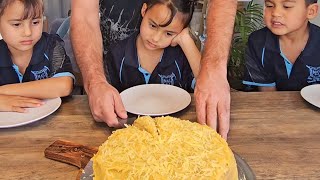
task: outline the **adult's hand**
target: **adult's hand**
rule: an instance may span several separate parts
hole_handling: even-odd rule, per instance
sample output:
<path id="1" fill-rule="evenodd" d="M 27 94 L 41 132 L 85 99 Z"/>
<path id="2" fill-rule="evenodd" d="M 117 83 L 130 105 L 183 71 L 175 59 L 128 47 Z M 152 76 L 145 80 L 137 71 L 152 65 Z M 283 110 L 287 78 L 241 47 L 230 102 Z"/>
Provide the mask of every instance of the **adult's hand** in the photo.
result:
<path id="1" fill-rule="evenodd" d="M 227 63 L 233 32 L 233 28 L 236 14 L 237 4 L 237 0 L 231 0 L 227 1 L 223 0 L 212 0 L 208 3 L 207 26 L 207 37 L 203 54 L 201 61 L 201 66 L 199 75 L 197 81 L 195 91 L 196 108 L 197 112 L 198 122 L 202 124 L 206 124 L 217 130 L 223 138 L 227 139 L 230 123 L 230 88 L 227 79 Z"/>
<path id="2" fill-rule="evenodd" d="M 100 29 L 99 6 L 99 0 L 71 0 L 71 7 L 71 39 L 75 57 L 82 74 L 85 89 L 88 95 L 90 108 L 95 121 L 104 122 L 110 127 L 120 127 L 121 125 L 118 121 L 117 116 L 121 118 L 127 118 L 127 115 L 122 103 L 120 96 L 117 90 L 107 83 L 104 70 L 103 57 L 103 50 L 102 35 Z"/>
<path id="3" fill-rule="evenodd" d="M 221 136 L 225 139 L 227 139 L 227 135 L 229 130 L 230 122 L 230 89 L 225 73 L 216 68 L 217 69 L 211 69 L 209 70 L 206 66 L 202 66 L 197 81 L 195 89 L 195 97 L 197 117 L 199 124 L 206 124 L 214 129 L 216 129 Z"/>
<path id="4" fill-rule="evenodd" d="M 91 85 L 88 89 L 87 95 L 88 94 L 89 103 L 93 117 L 97 122 L 104 122 L 110 127 L 120 127 L 123 125 L 119 122 L 117 117 L 124 119 L 127 118 L 127 113 L 124 107 L 120 96 L 117 90 L 112 86 L 106 82 L 100 82 L 92 84 Z"/>

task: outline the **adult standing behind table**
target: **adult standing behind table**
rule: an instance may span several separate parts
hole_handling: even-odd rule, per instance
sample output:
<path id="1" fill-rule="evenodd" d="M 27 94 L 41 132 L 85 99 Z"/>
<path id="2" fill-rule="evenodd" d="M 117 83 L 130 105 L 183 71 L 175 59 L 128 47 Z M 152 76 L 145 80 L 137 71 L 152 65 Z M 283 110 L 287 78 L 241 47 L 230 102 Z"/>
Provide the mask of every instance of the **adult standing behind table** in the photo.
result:
<path id="1" fill-rule="evenodd" d="M 108 83 L 104 70 L 103 54 L 106 54 L 109 44 L 125 38 L 134 32 L 139 28 L 141 18 L 139 14 L 142 4 L 146 0 L 104 0 L 99 3 L 99 0 L 72 0 L 71 7 L 71 38 L 75 56 L 83 77 L 84 87 L 88 95 L 91 111 L 95 120 L 99 122 L 105 122 L 108 126 L 113 127 L 121 126 L 116 117 L 127 118 L 127 114 L 125 110 L 118 91 Z M 208 35 L 203 57 L 201 61 L 201 70 L 197 82 L 195 93 L 197 114 L 199 123 L 208 125 L 215 129 L 218 124 L 218 132 L 226 139 L 229 128 L 230 98 L 230 89 L 226 77 L 227 62 L 230 46 L 237 4 L 237 0 L 212 0 L 209 4 L 209 8 L 207 20 L 207 33 Z"/>

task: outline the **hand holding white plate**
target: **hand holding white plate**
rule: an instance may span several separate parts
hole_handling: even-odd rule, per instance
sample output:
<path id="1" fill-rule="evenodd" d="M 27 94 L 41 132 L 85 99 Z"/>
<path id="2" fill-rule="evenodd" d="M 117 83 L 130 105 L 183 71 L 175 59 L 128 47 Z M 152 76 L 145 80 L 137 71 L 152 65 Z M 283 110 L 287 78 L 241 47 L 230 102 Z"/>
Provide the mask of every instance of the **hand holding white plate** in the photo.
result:
<path id="1" fill-rule="evenodd" d="M 158 116 L 171 114 L 179 111 L 185 108 L 189 105 L 191 101 L 191 97 L 189 93 L 183 89 L 175 86 L 170 85 L 158 84 L 143 84 L 145 85 L 140 85 L 129 88 L 120 93 L 122 100 L 126 110 L 127 111 L 134 114 L 143 115 Z"/>
<path id="2" fill-rule="evenodd" d="M 10 112 L 0 112 L 0 128 L 7 128 L 20 126 L 34 122 L 40 120 L 45 117 L 49 115 L 55 111 L 60 107 L 61 103 L 61 98 L 56 98 L 54 99 L 50 99 L 44 100 L 45 102 L 46 103 L 41 106 L 36 108 L 27 108 L 28 112 L 24 113 Z"/>
<path id="3" fill-rule="evenodd" d="M 320 84 L 315 84 L 313 85 L 307 86 L 302 89 L 301 92 L 300 91 L 302 97 L 308 102 L 315 106 L 320 108 Z"/>

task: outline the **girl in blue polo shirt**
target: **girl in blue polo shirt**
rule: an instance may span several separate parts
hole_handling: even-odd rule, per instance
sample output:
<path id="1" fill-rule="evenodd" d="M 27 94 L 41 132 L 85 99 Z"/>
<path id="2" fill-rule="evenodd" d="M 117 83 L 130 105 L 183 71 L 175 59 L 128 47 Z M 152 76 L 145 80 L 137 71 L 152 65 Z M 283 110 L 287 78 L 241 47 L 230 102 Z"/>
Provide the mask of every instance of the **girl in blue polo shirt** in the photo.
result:
<path id="1" fill-rule="evenodd" d="M 146 84 L 168 84 L 180 87 L 192 93 L 195 85 L 195 78 L 198 75 L 201 55 L 192 38 L 187 27 L 192 17 L 195 2 L 188 0 L 148 0 L 141 8 L 142 21 L 140 27 L 140 31 L 114 45 L 111 45 L 106 58 L 106 66 L 108 71 L 111 84 L 120 92 L 135 85 Z"/>
<path id="2" fill-rule="evenodd" d="M 318 7 L 317 0 L 297 0 L 293 1 L 273 0 L 265 0 L 265 7 L 264 18 L 266 27 L 251 34 L 248 41 L 248 46 L 245 57 L 246 63 L 246 74 L 243 83 L 246 85 L 258 87 L 260 91 L 288 90 L 293 91 L 298 91 L 308 85 L 320 83 L 320 27 L 310 23 L 309 20 L 315 18 L 318 12 Z"/>
<path id="3" fill-rule="evenodd" d="M 42 0 L 2 0 L 0 3 L 0 30 L 3 40 L 0 41 L 0 111 L 8 111 L 25 112 L 25 107 L 36 107 L 42 104 L 41 99 L 60 97 L 69 95 L 72 90 L 74 77 L 72 73 L 72 69 L 69 58 L 65 53 L 61 39 L 56 35 L 50 35 L 46 33 L 42 33 L 43 25 L 43 4 Z"/>

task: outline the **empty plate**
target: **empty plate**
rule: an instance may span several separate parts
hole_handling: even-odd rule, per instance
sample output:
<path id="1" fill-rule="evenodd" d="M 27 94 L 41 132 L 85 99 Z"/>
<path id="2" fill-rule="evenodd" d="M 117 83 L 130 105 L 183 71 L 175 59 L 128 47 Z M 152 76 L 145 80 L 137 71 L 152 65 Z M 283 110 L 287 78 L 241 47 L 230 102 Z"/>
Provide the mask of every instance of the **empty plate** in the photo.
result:
<path id="1" fill-rule="evenodd" d="M 301 92 L 300 91 L 302 97 L 308 102 L 315 106 L 320 108 L 320 84 L 315 84 L 313 85 L 307 86 L 302 89 Z"/>
<path id="2" fill-rule="evenodd" d="M 49 115 L 55 111 L 60 107 L 61 103 L 61 99 L 59 98 L 54 98 L 56 99 L 51 99 L 43 100 L 46 102 L 42 106 L 34 108 L 27 108 L 26 107 L 27 111 L 26 113 L 8 112 L 0 112 L 0 128 L 7 128 L 20 126 L 34 122 L 40 120 Z"/>
<path id="3" fill-rule="evenodd" d="M 143 115 L 158 116 L 171 114 L 179 111 L 185 108 L 189 105 L 191 101 L 191 97 L 189 93 L 183 89 L 175 86 L 170 85 L 158 84 L 143 84 L 145 85 L 140 85 L 129 88 L 120 93 L 122 100 L 126 110 L 131 113 L 139 115 Z"/>

